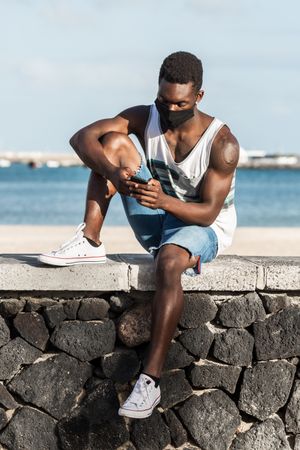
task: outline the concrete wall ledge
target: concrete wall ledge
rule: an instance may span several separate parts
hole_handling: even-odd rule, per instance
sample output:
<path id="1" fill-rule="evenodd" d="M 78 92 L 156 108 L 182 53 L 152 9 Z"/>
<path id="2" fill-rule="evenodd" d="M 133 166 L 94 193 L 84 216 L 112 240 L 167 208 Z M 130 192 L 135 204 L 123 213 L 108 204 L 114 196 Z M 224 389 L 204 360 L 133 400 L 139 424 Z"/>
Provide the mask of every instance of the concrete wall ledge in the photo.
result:
<path id="1" fill-rule="evenodd" d="M 81 265 L 66 267 L 52 267 L 39 263 L 35 254 L 1 254 L 0 259 L 0 291 L 129 291 L 133 289 L 141 291 L 151 291 L 155 290 L 153 267 L 153 259 L 151 255 L 128 254 L 120 254 L 108 255 L 108 260 L 106 264 Z M 188 275 L 182 275 L 183 287 L 185 291 L 241 291 L 267 290 L 272 291 L 300 291 L 300 257 L 257 257 L 220 256 L 210 263 L 202 264 L 202 274 L 193 277 Z"/>

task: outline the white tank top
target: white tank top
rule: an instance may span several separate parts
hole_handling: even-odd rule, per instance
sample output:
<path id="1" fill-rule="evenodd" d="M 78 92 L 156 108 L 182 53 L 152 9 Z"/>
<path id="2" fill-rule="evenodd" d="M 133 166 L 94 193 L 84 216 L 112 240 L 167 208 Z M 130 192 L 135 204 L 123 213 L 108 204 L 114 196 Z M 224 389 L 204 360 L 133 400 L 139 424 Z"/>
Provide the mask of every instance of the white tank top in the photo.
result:
<path id="1" fill-rule="evenodd" d="M 192 150 L 183 161 L 176 163 L 172 155 L 160 126 L 159 115 L 155 104 L 151 105 L 149 117 L 145 130 L 145 147 L 147 164 L 154 178 L 159 180 L 165 193 L 186 202 L 200 202 L 198 191 L 203 177 L 208 167 L 209 163 L 211 147 L 214 139 L 219 130 L 223 127 L 224 123 L 215 117 Z M 214 229 L 218 238 L 218 254 L 222 252 L 231 244 L 237 221 L 234 203 L 235 177 L 236 171 L 234 174 L 230 191 L 224 202 L 223 206 L 219 214 L 215 220 L 210 226 Z"/>

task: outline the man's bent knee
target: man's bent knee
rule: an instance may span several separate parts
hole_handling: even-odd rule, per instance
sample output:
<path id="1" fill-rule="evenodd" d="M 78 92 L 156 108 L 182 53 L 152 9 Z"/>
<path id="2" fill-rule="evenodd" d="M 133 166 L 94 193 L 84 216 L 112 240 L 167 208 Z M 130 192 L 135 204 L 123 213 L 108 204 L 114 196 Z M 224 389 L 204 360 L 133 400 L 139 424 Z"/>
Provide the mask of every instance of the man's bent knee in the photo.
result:
<path id="1" fill-rule="evenodd" d="M 155 266 L 155 273 L 157 278 L 163 278 L 172 277 L 172 275 L 177 276 L 183 272 L 186 268 L 190 267 L 190 255 L 189 251 L 181 247 L 174 244 L 168 244 L 161 247 L 157 256 Z"/>
<path id="2" fill-rule="evenodd" d="M 127 145 L 129 149 L 129 147 L 134 144 L 126 134 L 113 131 L 112 131 L 105 134 L 100 138 L 101 142 L 104 147 L 108 147 L 111 150 L 118 150 L 121 148 L 127 147 Z"/>
<path id="3" fill-rule="evenodd" d="M 108 159 L 115 164 L 121 167 L 128 167 L 135 171 L 138 168 L 141 162 L 141 158 L 140 154 L 132 141 L 126 134 L 117 132 L 110 132 L 101 137 L 101 141 L 105 153 Z"/>

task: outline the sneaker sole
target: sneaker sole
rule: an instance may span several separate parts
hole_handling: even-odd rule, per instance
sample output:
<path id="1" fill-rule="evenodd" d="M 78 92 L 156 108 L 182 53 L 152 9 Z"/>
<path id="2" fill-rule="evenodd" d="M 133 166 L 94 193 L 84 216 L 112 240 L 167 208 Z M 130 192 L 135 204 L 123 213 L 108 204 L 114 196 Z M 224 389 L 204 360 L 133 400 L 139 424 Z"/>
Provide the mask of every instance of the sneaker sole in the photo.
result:
<path id="1" fill-rule="evenodd" d="M 152 407 L 149 409 L 142 411 L 137 411 L 125 409 L 121 407 L 119 408 L 118 413 L 119 415 L 128 417 L 133 418 L 145 418 L 151 416 L 152 413 L 154 409 L 159 403 L 161 399 L 161 396 L 159 396 L 155 401 Z"/>
<path id="2" fill-rule="evenodd" d="M 94 257 L 87 257 L 69 258 L 65 258 L 53 257 L 45 255 L 39 255 L 37 259 L 41 262 L 49 265 L 58 266 L 66 266 L 80 264 L 101 264 L 106 263 L 106 256 Z"/>

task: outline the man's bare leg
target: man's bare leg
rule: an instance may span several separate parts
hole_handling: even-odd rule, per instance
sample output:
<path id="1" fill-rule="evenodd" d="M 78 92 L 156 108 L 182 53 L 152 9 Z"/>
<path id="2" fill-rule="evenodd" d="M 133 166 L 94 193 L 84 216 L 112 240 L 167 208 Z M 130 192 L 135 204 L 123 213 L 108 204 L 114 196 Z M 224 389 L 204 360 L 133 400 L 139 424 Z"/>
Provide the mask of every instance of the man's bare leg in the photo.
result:
<path id="1" fill-rule="evenodd" d="M 86 205 L 84 219 L 86 226 L 84 231 L 84 235 L 98 244 L 100 244 L 100 232 L 111 200 L 117 191 L 114 185 L 108 180 L 93 171 L 92 170 L 89 179 L 86 200 Z M 117 167 L 127 167 L 133 171 L 137 169 L 140 163 L 140 156 L 133 142 L 125 135 L 114 132 L 106 134 L 101 140 L 107 159 Z"/>
<path id="2" fill-rule="evenodd" d="M 185 268 L 192 267 L 198 258 L 191 257 L 188 251 L 181 247 L 171 244 L 166 244 L 160 249 L 155 261 L 156 287 L 156 293 L 152 302 L 151 340 L 148 349 L 147 361 L 143 366 L 136 383 L 131 393 L 124 403 L 119 409 L 118 414 L 124 416 L 135 418 L 145 418 L 152 414 L 154 407 L 160 402 L 161 396 L 161 390 L 159 385 L 159 381 L 170 343 L 174 335 L 176 327 L 181 315 L 184 303 L 181 282 L 181 275 Z"/>
<path id="3" fill-rule="evenodd" d="M 118 191 L 124 195 L 129 195 L 130 191 L 125 181 L 137 171 L 141 163 L 141 156 L 134 144 L 127 135 L 114 132 L 110 132 L 102 136 L 102 144 L 99 149 L 83 147 L 87 153 L 83 154 L 78 146 L 78 142 L 74 146 L 80 158 L 87 163 L 88 167 L 94 168 L 89 180 L 86 202 L 86 209 L 84 219 L 85 224 L 81 224 L 77 228 L 75 236 L 64 244 L 54 251 L 38 255 L 37 259 L 41 262 L 49 265 L 58 266 L 64 266 L 76 264 L 105 263 L 106 261 L 105 246 L 99 242 L 100 236 L 100 231 L 112 196 Z M 82 235 L 86 238 L 82 240 Z"/>
<path id="4" fill-rule="evenodd" d="M 101 229 L 112 197 L 117 191 L 111 182 L 95 172 L 91 171 L 88 184 L 84 221 L 86 225 L 84 232 L 84 236 L 92 240 L 98 244 L 100 244 L 100 240 L 99 238 Z"/>
<path id="5" fill-rule="evenodd" d="M 149 346 L 147 357 L 147 362 L 143 368 L 143 372 L 158 378 L 160 377 L 171 341 L 175 333 L 177 325 L 182 314 L 184 302 L 181 281 L 181 275 L 184 270 L 189 267 L 193 267 L 197 261 L 198 257 L 191 257 L 188 251 L 183 248 L 173 244 L 167 244 L 160 249 L 155 262 L 156 284 L 156 292 L 152 304 L 151 340 Z"/>

